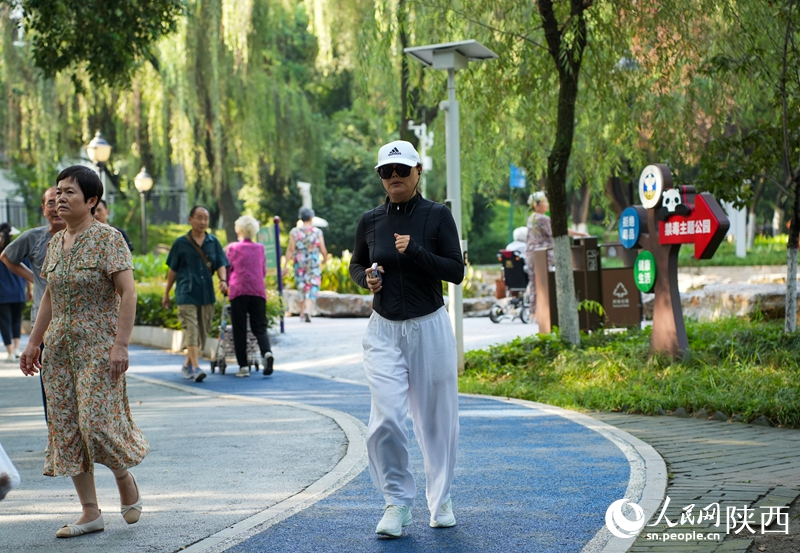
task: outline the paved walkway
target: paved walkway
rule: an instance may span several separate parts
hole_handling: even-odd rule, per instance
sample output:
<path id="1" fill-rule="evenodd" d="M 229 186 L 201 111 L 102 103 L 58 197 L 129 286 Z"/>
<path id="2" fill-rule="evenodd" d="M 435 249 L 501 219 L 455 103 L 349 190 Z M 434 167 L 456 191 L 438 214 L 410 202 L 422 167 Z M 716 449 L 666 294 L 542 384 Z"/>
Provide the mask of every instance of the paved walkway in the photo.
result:
<path id="1" fill-rule="evenodd" d="M 753 509 L 752 528 L 760 535 L 763 508 L 789 506 L 800 494 L 800 431 L 743 424 L 668 417 L 655 417 L 610 413 L 591 413 L 593 417 L 624 430 L 654 446 L 667 463 L 671 477 L 667 492 L 670 502 L 666 512 L 667 519 L 676 525 L 672 527 L 662 519 L 659 525 L 644 529 L 629 551 L 636 553 L 654 551 L 713 553 L 756 551 L 752 544 L 754 535 L 739 521 L 728 535 L 725 518 L 728 508 L 736 509 L 735 514 L 740 515 L 745 506 Z M 719 533 L 724 542 L 691 539 L 680 541 L 647 539 L 647 533 L 694 533 Z M 800 551 L 800 520 L 789 521 L 789 535 L 775 535 L 789 545 L 785 551 Z M 697 511 L 718 502 L 721 513 L 719 528 L 709 520 L 697 522 Z M 682 509 L 693 504 L 694 523 L 680 524 Z M 654 524 L 662 510 L 662 506 L 648 524 Z M 768 529 L 777 531 L 777 525 Z"/>
<path id="2" fill-rule="evenodd" d="M 129 381 L 134 416 L 150 440 L 154 451 L 135 471 L 144 491 L 145 515 L 137 526 L 124 525 L 114 505 L 118 499 L 110 472 L 98 469 L 98 489 L 108 531 L 76 540 L 55 540 L 53 531 L 76 513 L 76 500 L 69 480 L 41 477 L 46 431 L 42 420 L 36 380 L 23 378 L 12 365 L 0 366 L 0 439 L 17 463 L 25 484 L 0 505 L 0 533 L 3 551 L 236 551 L 526 551 L 543 552 L 646 551 L 703 552 L 745 551 L 751 540 L 716 542 L 646 540 L 647 527 L 637 540 L 610 540 L 603 521 L 609 503 L 625 496 L 638 502 L 657 518 L 664 488 L 655 460 L 642 455 L 636 439 L 585 416 L 534 404 L 470 396 L 460 398 L 462 436 L 453 495 L 459 525 L 452 529 L 428 529 L 420 454 L 412 437 L 412 460 L 419 487 L 414 523 L 402 540 L 386 541 L 373 534 L 382 503 L 365 470 L 363 434 L 370 403 L 360 364 L 360 339 L 367 321 L 317 319 L 310 325 L 287 319 L 287 334 L 273 338 L 277 371 L 271 378 L 211 375 L 200 386 L 183 380 L 178 374 L 179 356 L 135 347 Z M 611 424 L 655 446 L 668 463 L 670 474 L 668 519 L 679 520 L 681 508 L 694 503 L 696 511 L 717 500 L 724 507 L 785 505 L 797 497 L 800 471 L 792 466 L 800 445 L 800 432 L 695 420 L 592 413 L 596 420 Z M 535 326 L 466 319 L 465 342 L 472 349 L 535 331 Z M 669 531 L 708 531 L 707 525 L 680 524 Z M 660 478 L 661 488 L 649 486 Z"/>

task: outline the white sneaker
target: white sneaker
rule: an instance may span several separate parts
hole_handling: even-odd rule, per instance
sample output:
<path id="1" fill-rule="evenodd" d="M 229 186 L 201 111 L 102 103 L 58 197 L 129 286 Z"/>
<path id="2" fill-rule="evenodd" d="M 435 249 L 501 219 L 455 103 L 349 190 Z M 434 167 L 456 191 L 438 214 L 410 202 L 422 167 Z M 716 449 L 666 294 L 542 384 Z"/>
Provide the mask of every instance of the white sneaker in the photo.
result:
<path id="1" fill-rule="evenodd" d="M 454 515 L 452 505 L 452 500 L 448 499 L 439 509 L 438 517 L 430 519 L 430 527 L 435 528 L 441 528 L 452 527 L 456 525 L 456 521 Z"/>
<path id="2" fill-rule="evenodd" d="M 264 354 L 263 359 L 263 374 L 266 376 L 273 374 L 273 369 L 274 359 L 272 351 L 268 351 Z"/>
<path id="3" fill-rule="evenodd" d="M 249 377 L 250 375 L 250 371 L 249 367 L 241 367 L 238 371 L 236 375 L 236 377 Z"/>
<path id="4" fill-rule="evenodd" d="M 377 526 L 375 532 L 377 534 L 393 537 L 398 537 L 402 535 L 402 528 L 411 524 L 412 520 L 410 509 L 408 506 L 392 505 L 386 505 L 384 508 L 384 514 L 381 520 Z"/>

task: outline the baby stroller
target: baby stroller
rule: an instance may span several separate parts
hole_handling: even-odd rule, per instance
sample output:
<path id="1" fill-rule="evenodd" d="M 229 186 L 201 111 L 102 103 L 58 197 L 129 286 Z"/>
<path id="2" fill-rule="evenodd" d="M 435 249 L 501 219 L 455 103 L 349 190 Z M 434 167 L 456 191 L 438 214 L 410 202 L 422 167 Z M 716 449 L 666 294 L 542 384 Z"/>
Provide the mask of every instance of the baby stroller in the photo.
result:
<path id="1" fill-rule="evenodd" d="M 489 315 L 491 322 L 498 323 L 502 320 L 519 318 L 525 324 L 530 323 L 530 310 L 529 295 L 527 290 L 529 278 L 525 268 L 525 262 L 516 251 L 500 250 L 497 255 L 501 263 L 502 275 L 506 290 L 506 297 L 497 301 L 490 309 Z"/>
<path id="2" fill-rule="evenodd" d="M 230 356 L 235 358 L 235 351 L 232 327 L 228 322 L 230 318 L 230 303 L 223 303 L 219 331 L 219 337 L 217 346 L 214 357 L 210 362 L 210 368 L 212 375 L 218 367 L 220 374 L 225 375 L 227 364 L 227 358 Z M 259 364 L 261 360 L 260 349 L 257 341 L 250 329 L 249 315 L 246 323 L 247 333 L 247 354 L 248 364 L 251 369 L 259 370 Z"/>

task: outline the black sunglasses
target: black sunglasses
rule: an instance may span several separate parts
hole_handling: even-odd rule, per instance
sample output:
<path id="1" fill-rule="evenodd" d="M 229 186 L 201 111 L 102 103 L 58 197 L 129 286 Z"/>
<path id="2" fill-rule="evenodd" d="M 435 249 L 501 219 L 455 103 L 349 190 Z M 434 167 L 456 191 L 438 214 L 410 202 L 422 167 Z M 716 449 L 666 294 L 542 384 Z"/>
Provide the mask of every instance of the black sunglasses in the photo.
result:
<path id="1" fill-rule="evenodd" d="M 395 171 L 399 177 L 402 178 L 408 177 L 411 173 L 413 167 L 402 164 L 389 164 L 377 168 L 377 173 L 381 179 L 390 179 Z"/>

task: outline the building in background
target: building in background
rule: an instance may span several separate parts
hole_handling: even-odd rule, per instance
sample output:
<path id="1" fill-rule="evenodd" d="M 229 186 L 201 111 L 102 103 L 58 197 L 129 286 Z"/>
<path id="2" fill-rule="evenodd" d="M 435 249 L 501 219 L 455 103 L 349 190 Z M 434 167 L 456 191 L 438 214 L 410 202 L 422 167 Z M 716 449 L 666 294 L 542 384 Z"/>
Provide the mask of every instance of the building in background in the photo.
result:
<path id="1" fill-rule="evenodd" d="M 21 230 L 28 228 L 28 217 L 24 199 L 19 193 L 19 185 L 10 179 L 6 171 L 0 170 L 0 223 L 7 222 L 13 227 Z"/>

